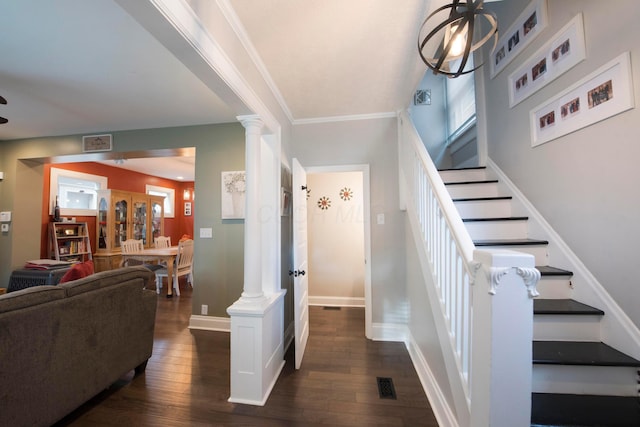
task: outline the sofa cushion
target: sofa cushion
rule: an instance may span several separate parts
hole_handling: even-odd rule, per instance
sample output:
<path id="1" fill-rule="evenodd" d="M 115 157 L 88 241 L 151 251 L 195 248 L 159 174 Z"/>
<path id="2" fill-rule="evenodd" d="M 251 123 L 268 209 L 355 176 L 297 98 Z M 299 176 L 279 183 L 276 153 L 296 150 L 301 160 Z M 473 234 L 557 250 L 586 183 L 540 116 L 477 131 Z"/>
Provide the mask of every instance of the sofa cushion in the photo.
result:
<path id="1" fill-rule="evenodd" d="M 85 277 L 94 273 L 94 265 L 92 259 L 87 261 L 78 263 L 73 265 L 73 267 L 61 278 L 59 283 L 64 283 L 75 280 Z"/>
<path id="2" fill-rule="evenodd" d="M 90 275 L 83 278 L 59 285 L 59 287 L 65 290 L 67 296 L 72 296 L 98 289 L 115 285 L 128 280 L 139 278 L 142 271 L 145 281 L 145 287 L 149 282 L 154 283 L 155 279 L 155 275 L 147 269 L 141 266 L 134 266 L 132 267 L 125 267 L 101 272 Z"/>
<path id="3" fill-rule="evenodd" d="M 46 285 L 44 286 L 39 286 L 31 287 L 6 294 L 0 296 L 0 313 L 4 313 L 22 309 L 28 307 L 46 303 L 48 302 L 65 298 L 65 291 L 55 286 Z"/>

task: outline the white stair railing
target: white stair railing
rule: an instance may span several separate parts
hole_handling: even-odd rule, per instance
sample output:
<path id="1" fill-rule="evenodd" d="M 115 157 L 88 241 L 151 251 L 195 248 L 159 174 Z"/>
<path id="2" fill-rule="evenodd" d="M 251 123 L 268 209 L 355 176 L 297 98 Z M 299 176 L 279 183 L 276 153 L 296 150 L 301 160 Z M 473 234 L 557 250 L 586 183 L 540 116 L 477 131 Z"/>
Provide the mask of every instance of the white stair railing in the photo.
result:
<path id="1" fill-rule="evenodd" d="M 402 111 L 398 117 L 399 139 L 399 178 L 402 209 L 406 209 L 421 260 L 427 263 L 432 277 L 425 280 L 432 310 L 442 347 L 449 383 L 453 396 L 453 409 L 459 426 L 513 426 L 529 425 L 530 414 L 532 326 L 533 322 L 531 297 L 536 296 L 535 285 L 540 277 L 531 255 L 510 251 L 477 251 L 443 182 L 414 127 L 410 117 Z"/>

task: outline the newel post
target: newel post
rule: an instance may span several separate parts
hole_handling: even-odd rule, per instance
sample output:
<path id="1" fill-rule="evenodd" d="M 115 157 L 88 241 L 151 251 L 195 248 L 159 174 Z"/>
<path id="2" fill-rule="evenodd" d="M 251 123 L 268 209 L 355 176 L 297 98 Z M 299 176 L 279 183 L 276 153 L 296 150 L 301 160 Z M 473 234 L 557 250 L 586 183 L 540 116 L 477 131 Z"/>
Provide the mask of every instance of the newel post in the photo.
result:
<path id="1" fill-rule="evenodd" d="M 533 298 L 538 295 L 536 285 L 540 277 L 532 255 L 519 252 L 502 250 L 475 250 L 473 259 L 477 269 L 472 289 L 473 313 L 472 323 L 473 328 L 471 371 L 471 426 L 511 427 L 529 426 L 531 414 L 533 315 Z"/>

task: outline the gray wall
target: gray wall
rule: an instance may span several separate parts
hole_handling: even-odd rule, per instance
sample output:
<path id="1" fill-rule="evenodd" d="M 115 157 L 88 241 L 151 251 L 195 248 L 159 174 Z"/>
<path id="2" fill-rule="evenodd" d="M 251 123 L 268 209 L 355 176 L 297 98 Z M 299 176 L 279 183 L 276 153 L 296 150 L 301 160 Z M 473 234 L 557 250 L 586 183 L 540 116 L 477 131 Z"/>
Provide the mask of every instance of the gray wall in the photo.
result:
<path id="1" fill-rule="evenodd" d="M 200 314 L 200 304 L 208 304 L 210 316 L 226 317 L 226 308 L 239 298 L 243 288 L 243 220 L 220 220 L 221 170 L 244 170 L 245 129 L 238 123 L 227 124 L 119 132 L 113 132 L 114 152 L 150 150 L 184 147 L 196 147 L 196 177 L 195 232 L 194 287 L 193 301 L 194 313 Z M 14 141 L 3 141 L 0 145 L 0 170 L 5 171 L 5 178 L 0 183 L 0 210 L 12 210 L 14 215 L 10 234 L 0 234 L 0 283 L 7 283 L 12 270 L 23 265 L 26 260 L 40 258 L 40 227 L 43 198 L 43 164 L 49 156 L 81 154 L 81 136 L 66 136 Z M 213 227 L 213 239 L 198 239 L 198 230 L 203 227 Z M 63 161 L 73 161 L 73 157 L 67 157 Z M 38 159 L 33 161 L 22 161 L 18 159 Z"/>
<path id="2" fill-rule="evenodd" d="M 446 77 L 442 75 L 435 75 L 429 70 L 427 70 L 417 89 L 427 89 L 431 90 L 431 105 L 411 105 L 409 111 L 413 120 L 415 127 L 435 165 L 439 168 L 449 168 L 452 164 L 451 158 L 446 148 L 447 120 L 446 102 L 445 81 Z"/>
<path id="3" fill-rule="evenodd" d="M 635 100 L 640 100 L 639 86 L 640 82 L 640 26 L 636 25 L 640 12 L 640 3 L 635 0 L 617 0 L 613 2 L 574 0 L 548 0 L 549 27 L 492 81 L 485 72 L 488 139 L 488 155 L 510 178 L 536 207 L 636 324 L 640 327 L 640 293 L 633 259 L 640 234 L 638 215 L 640 208 L 640 170 L 637 166 L 640 149 L 637 136 L 640 131 L 640 111 L 636 108 L 532 149 L 529 134 L 529 111 L 554 96 L 625 51 L 631 51 Z M 512 109 L 508 105 L 507 77 L 580 11 L 583 11 L 587 52 L 585 60 Z M 530 0 L 511 0 L 486 4 L 488 8 L 496 10 L 501 29 L 507 29 Z"/>
<path id="4" fill-rule="evenodd" d="M 395 118 L 300 125 L 294 125 L 292 143 L 293 151 L 292 156 L 298 158 L 303 167 L 363 164 L 370 164 L 371 211 L 372 293 L 373 323 L 403 323 L 407 320 L 404 263 L 404 215 L 399 209 L 398 187 L 397 124 Z M 385 213 L 385 225 L 378 225 L 375 219 L 381 213 Z"/>

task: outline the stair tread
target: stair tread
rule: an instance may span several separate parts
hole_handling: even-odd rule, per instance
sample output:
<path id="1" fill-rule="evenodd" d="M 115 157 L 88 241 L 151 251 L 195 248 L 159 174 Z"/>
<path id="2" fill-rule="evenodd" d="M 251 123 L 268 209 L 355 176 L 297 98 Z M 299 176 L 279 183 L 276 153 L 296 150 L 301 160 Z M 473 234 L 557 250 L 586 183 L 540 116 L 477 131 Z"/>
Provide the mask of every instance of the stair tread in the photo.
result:
<path id="1" fill-rule="evenodd" d="M 536 269 L 540 270 L 541 276 L 571 276 L 574 274 L 570 271 L 559 268 L 550 266 L 546 265 L 548 266 L 536 266 Z"/>
<path id="2" fill-rule="evenodd" d="M 481 184 L 496 183 L 499 181 L 497 180 L 469 180 L 465 181 L 458 181 L 446 182 L 443 184 L 448 185 L 466 185 Z"/>
<path id="3" fill-rule="evenodd" d="M 475 170 L 486 170 L 486 166 L 472 166 L 470 167 L 454 168 L 450 168 L 438 169 L 438 172 L 455 171 Z"/>
<path id="4" fill-rule="evenodd" d="M 640 405 L 636 396 L 604 396 L 544 393 L 532 393 L 532 407 L 531 426 L 583 426 L 636 427 L 640 425 Z"/>
<path id="5" fill-rule="evenodd" d="M 640 361 L 621 352 L 601 342 L 581 341 L 533 341 L 533 364 L 540 364 L 569 365 L 592 366 L 610 366 L 633 367 L 640 367 Z"/>
<path id="6" fill-rule="evenodd" d="M 474 245 L 477 246 L 525 246 L 542 245 L 546 245 L 549 243 L 547 240 L 529 239 L 486 239 L 482 240 L 474 240 Z"/>
<path id="7" fill-rule="evenodd" d="M 465 222 L 480 222 L 503 221 L 523 221 L 528 220 L 528 217 L 524 216 L 512 216 L 508 217 L 493 217 L 471 218 L 463 218 L 462 221 Z"/>
<path id="8" fill-rule="evenodd" d="M 534 309 L 534 314 L 574 315 L 604 315 L 604 311 L 580 302 L 570 299 L 534 299 L 533 303 Z"/>
<path id="9" fill-rule="evenodd" d="M 514 198 L 511 196 L 493 196 L 489 197 L 479 197 L 457 198 L 453 198 L 452 201 L 455 202 L 482 201 L 496 201 L 507 200 L 511 200 Z"/>

